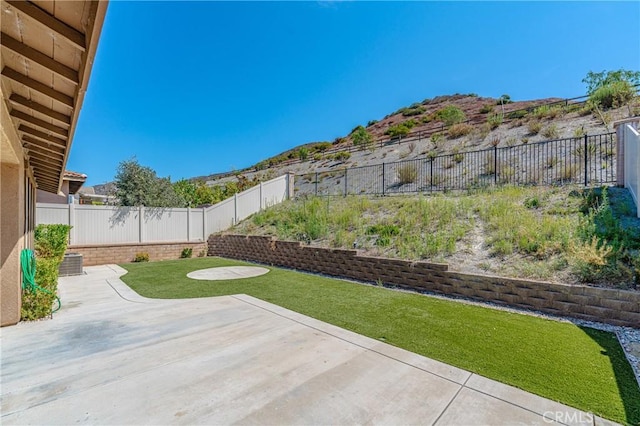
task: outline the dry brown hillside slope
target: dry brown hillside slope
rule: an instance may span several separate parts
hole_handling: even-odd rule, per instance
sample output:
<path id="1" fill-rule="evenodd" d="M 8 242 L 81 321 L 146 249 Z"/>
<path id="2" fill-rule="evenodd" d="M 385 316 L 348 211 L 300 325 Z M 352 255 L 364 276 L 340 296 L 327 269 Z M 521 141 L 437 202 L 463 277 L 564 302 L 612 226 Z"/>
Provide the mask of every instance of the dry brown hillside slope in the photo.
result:
<path id="1" fill-rule="evenodd" d="M 367 132 L 373 136 L 373 142 L 365 148 L 361 146 L 354 146 L 353 133 L 329 142 L 318 142 L 303 144 L 263 161 L 248 169 L 194 178 L 204 180 L 213 185 L 234 179 L 239 172 L 249 178 L 257 177 L 263 179 L 280 175 L 287 172 L 298 174 L 348 168 L 420 158 L 430 155 L 438 155 L 484 149 L 494 146 L 513 146 L 547 140 L 613 132 L 612 121 L 640 114 L 640 102 L 638 98 L 630 105 L 602 112 L 593 110 L 582 103 L 583 99 L 574 101 L 552 98 L 525 101 L 503 102 L 499 99 L 457 94 L 448 96 L 441 96 L 402 108 L 378 121 L 372 120 L 366 127 Z M 455 106 L 464 114 L 464 120 L 459 124 L 448 125 L 439 117 L 438 111 Z M 410 128 L 408 134 L 403 136 L 388 135 L 389 131 L 404 125 Z"/>

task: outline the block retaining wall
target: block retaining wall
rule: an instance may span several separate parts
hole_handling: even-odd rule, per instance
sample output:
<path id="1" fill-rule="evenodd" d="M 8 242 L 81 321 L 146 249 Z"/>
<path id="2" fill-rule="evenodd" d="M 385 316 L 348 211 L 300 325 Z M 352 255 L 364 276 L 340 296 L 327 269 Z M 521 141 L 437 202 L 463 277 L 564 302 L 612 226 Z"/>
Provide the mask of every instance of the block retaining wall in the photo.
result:
<path id="1" fill-rule="evenodd" d="M 77 245 L 68 247 L 67 253 L 80 253 L 83 257 L 83 266 L 88 266 L 110 264 L 127 263 L 133 261 L 137 253 L 144 252 L 149 253 L 149 261 L 179 259 L 184 248 L 192 248 L 193 252 L 192 256 L 196 257 L 200 251 L 207 251 L 206 242 L 171 242 L 157 243 L 152 243 L 115 244 L 105 245 Z"/>
<path id="2" fill-rule="evenodd" d="M 368 282 L 381 280 L 385 283 L 409 289 L 428 291 L 440 294 L 460 297 L 557 315 L 624 326 L 640 327 L 640 292 L 578 285 L 566 285 L 538 281 L 467 274 L 448 271 L 448 265 L 358 255 L 356 250 L 327 249 L 303 245 L 299 242 L 279 241 L 270 237 L 230 235 L 211 235 L 208 240 L 208 255 L 251 261 Z"/>

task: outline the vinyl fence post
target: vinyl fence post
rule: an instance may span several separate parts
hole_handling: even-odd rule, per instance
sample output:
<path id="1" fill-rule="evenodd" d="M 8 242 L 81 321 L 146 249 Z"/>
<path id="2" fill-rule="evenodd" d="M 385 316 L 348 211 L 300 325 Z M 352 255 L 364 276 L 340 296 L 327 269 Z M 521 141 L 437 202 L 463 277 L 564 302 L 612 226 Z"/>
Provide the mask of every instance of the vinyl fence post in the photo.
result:
<path id="1" fill-rule="evenodd" d="M 586 133 L 584 136 L 584 185 L 587 186 L 588 184 L 588 152 L 587 148 L 588 144 L 588 136 Z"/>
<path id="2" fill-rule="evenodd" d="M 191 230 L 190 226 L 191 212 L 191 208 L 189 207 L 187 207 L 187 218 L 186 222 L 187 232 L 187 241 L 191 241 Z"/>
<path id="3" fill-rule="evenodd" d="M 235 193 L 234 196 L 234 216 L 233 225 L 236 225 L 238 221 L 237 204 L 237 193 Z"/>
<path id="4" fill-rule="evenodd" d="M 68 207 L 68 222 L 71 227 L 69 234 L 69 237 L 70 245 L 72 245 L 76 243 L 76 234 L 74 230 L 75 228 L 75 207 L 73 203 L 67 205 Z"/>
<path id="5" fill-rule="evenodd" d="M 139 241 L 141 244 L 144 240 L 144 218 L 143 220 L 144 212 L 144 208 L 143 206 L 139 206 Z"/>

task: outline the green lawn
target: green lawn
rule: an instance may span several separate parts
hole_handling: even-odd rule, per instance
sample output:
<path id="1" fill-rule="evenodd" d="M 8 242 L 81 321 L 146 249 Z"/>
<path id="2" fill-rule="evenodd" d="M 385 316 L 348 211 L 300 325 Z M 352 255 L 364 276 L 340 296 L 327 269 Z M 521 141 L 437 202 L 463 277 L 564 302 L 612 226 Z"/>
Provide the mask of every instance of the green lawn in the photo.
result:
<path id="1" fill-rule="evenodd" d="M 640 424 L 640 390 L 622 350 L 613 334 L 559 322 L 386 289 L 275 268 L 265 275 L 244 280 L 202 281 L 187 279 L 186 273 L 199 269 L 218 266 L 243 265 L 247 263 L 218 258 L 200 258 L 180 260 L 120 265 L 129 271 L 122 280 L 143 296 L 154 298 L 188 298 L 217 296 L 243 293 L 437 360 L 456 366 L 522 389 L 619 422 L 634 425 Z"/>

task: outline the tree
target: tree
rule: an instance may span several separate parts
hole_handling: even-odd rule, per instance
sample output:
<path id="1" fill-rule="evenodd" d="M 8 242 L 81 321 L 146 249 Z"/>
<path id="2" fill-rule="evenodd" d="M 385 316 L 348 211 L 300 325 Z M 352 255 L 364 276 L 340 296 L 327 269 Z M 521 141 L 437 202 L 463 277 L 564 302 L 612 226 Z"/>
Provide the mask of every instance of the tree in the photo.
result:
<path id="1" fill-rule="evenodd" d="M 371 145 L 374 141 L 373 137 L 362 125 L 358 125 L 353 131 L 351 135 L 352 141 L 355 146 L 359 146 L 365 148 Z"/>
<path id="2" fill-rule="evenodd" d="M 604 70 L 601 72 L 596 73 L 592 71 L 588 72 L 586 77 L 581 81 L 587 85 L 587 94 L 591 95 L 600 88 L 616 82 L 625 82 L 632 86 L 640 84 L 640 71 L 632 71 L 621 69 L 616 71 L 608 71 Z"/>
<path id="3" fill-rule="evenodd" d="M 123 161 L 119 164 L 115 178 L 115 194 L 121 206 L 129 206 L 166 207 L 182 207 L 184 204 L 183 200 L 176 194 L 169 178 L 159 178 L 154 170 L 149 167 L 141 166 L 134 157 L 132 159 Z"/>
<path id="4" fill-rule="evenodd" d="M 640 72 L 621 69 L 616 71 L 604 71 L 597 73 L 590 71 L 582 81 L 586 84 L 590 103 L 597 108 L 614 108 L 622 106 L 628 103 L 636 96 L 637 92 L 636 86 L 640 83 Z"/>

